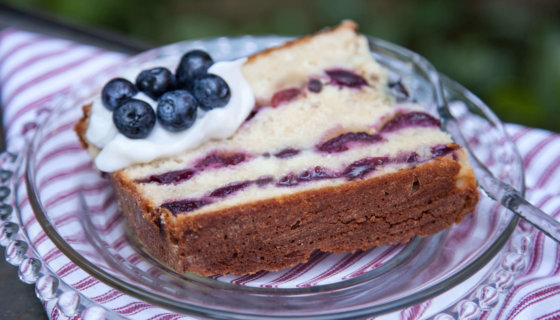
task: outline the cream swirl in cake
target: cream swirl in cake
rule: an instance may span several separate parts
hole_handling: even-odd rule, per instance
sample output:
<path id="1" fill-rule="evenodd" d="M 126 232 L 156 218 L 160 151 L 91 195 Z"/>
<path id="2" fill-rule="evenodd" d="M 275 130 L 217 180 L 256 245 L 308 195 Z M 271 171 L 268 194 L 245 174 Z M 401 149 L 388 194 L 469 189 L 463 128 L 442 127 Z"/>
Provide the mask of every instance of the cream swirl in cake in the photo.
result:
<path id="1" fill-rule="evenodd" d="M 439 128 L 439 120 L 426 112 L 421 106 L 410 102 L 396 102 L 390 93 L 386 71 L 371 57 L 366 39 L 357 34 L 355 23 L 346 22 L 335 28 L 251 56 L 241 67 L 241 72 L 250 86 L 256 102 L 233 135 L 225 139 L 212 139 L 179 154 L 145 163 L 129 166 L 111 174 L 120 204 L 132 227 L 153 254 L 179 272 L 190 271 L 204 275 L 231 273 L 237 274 L 280 269 L 306 260 L 313 250 L 340 252 L 408 241 L 414 235 L 429 235 L 461 220 L 464 215 L 473 211 L 478 198 L 475 181 L 464 150 Z M 78 127 L 87 125 L 88 110 Z"/>

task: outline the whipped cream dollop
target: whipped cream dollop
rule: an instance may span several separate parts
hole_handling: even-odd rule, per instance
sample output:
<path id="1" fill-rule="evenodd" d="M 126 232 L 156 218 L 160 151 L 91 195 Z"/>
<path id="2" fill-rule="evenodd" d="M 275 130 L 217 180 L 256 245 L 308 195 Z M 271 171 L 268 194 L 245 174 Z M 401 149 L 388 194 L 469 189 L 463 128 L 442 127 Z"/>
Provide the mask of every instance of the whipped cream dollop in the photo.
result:
<path id="1" fill-rule="evenodd" d="M 253 108 L 255 103 L 254 95 L 249 84 L 243 76 L 241 70 L 246 58 L 231 61 L 216 62 L 208 69 L 208 73 L 215 74 L 225 80 L 230 89 L 231 96 L 227 105 L 221 108 L 216 108 L 206 112 L 199 108 L 197 114 L 197 119 L 190 129 L 179 132 L 169 132 L 156 122 L 155 126 L 149 136 L 143 139 L 131 139 L 118 132 L 112 120 L 112 113 L 103 106 L 100 97 L 95 100 L 92 105 L 89 125 L 86 134 L 87 140 L 101 150 L 94 160 L 96 167 L 100 170 L 106 172 L 112 172 L 135 164 L 149 162 L 156 159 L 176 155 L 184 151 L 195 148 L 211 139 L 225 139 L 234 134 L 248 116 Z M 157 102 L 140 92 L 133 98 L 145 101 L 156 111 Z"/>

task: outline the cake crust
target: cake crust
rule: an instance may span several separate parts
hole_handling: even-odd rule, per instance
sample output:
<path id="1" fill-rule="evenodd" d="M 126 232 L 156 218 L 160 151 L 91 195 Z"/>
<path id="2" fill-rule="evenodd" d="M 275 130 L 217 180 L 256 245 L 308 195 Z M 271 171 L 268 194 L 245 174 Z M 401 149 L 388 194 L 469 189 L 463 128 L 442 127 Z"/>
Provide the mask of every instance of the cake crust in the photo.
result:
<path id="1" fill-rule="evenodd" d="M 247 62 L 250 63 L 262 58 L 264 58 L 274 52 L 286 49 L 300 45 L 309 42 L 317 36 L 322 34 L 326 34 L 335 32 L 341 30 L 349 30 L 356 33 L 358 28 L 356 23 L 354 21 L 346 20 L 343 21 L 337 26 L 333 28 L 327 28 L 321 31 L 315 33 L 311 35 L 305 36 L 285 43 L 277 47 L 269 48 L 259 52 L 249 57 Z"/>
<path id="2" fill-rule="evenodd" d="M 187 214 L 175 216 L 165 209 L 156 207 L 144 200 L 126 179 L 117 173 L 110 175 L 119 203 L 129 223 L 140 240 L 156 258 L 180 273 L 188 271 L 206 276 L 229 273 L 238 275 L 257 272 L 261 270 L 279 270 L 307 260 L 312 252 L 317 249 L 327 252 L 350 252 L 360 249 L 364 250 L 377 246 L 405 243 L 415 235 L 427 236 L 442 230 L 462 220 L 466 214 L 473 212 L 479 196 L 473 176 L 462 178 L 473 180 L 460 189 L 455 182 L 461 166 L 447 155 L 409 169 L 368 179 L 355 181 L 336 187 L 327 187 L 260 201 L 194 216 Z"/>
<path id="3" fill-rule="evenodd" d="M 88 149 L 89 148 L 89 144 L 86 138 L 86 134 L 89 123 L 89 116 L 91 109 L 91 104 L 87 105 L 82 107 L 82 116 L 76 124 L 75 123 L 74 129 L 77 134 L 79 140 L 81 144 L 84 149 Z"/>

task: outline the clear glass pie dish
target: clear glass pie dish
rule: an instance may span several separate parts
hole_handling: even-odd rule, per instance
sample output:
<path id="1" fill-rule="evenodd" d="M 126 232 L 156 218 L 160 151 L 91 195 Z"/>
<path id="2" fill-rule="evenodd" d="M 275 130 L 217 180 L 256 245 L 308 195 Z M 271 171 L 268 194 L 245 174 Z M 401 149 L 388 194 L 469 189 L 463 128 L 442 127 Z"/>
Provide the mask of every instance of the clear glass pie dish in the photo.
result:
<path id="1" fill-rule="evenodd" d="M 516 274 L 523 270 L 531 234 L 515 228 L 519 218 L 483 193 L 476 212 L 457 225 L 430 237 L 417 237 L 405 245 L 381 247 L 339 255 L 316 252 L 308 263 L 277 272 L 264 272 L 239 277 L 229 276 L 204 278 L 193 274 L 177 274 L 148 255 L 129 229 L 116 204 L 109 181 L 92 168 L 91 158 L 81 147 L 72 127 L 81 115 L 81 107 L 91 102 L 107 80 L 128 70 L 164 65 L 173 67 L 184 52 L 199 47 L 211 53 L 215 60 L 233 59 L 285 42 L 287 38 L 272 36 L 255 37 L 245 36 L 183 42 L 155 49 L 133 57 L 123 67 L 76 85 L 73 90 L 37 112 L 37 121 L 30 124 L 28 132 L 18 144 L 19 151 L 3 154 L 1 160 L 5 207 L 14 208 L 1 211 L 0 244 L 7 246 L 6 255 L 8 262 L 18 266 L 21 281 L 35 284 L 39 299 L 55 302 L 60 311 L 69 316 L 79 313 L 86 319 L 141 319 L 140 312 L 134 313 L 118 304 L 138 304 L 156 314 L 177 313 L 195 317 L 229 319 L 262 319 L 297 318 L 314 319 L 359 318 L 382 315 L 391 316 L 423 303 L 422 318 L 453 316 L 458 317 L 463 313 L 476 314 L 492 308 L 498 301 L 500 292 L 509 290 Z M 467 141 L 469 151 L 474 154 L 499 178 L 523 192 L 524 182 L 522 162 L 513 143 L 497 118 L 486 105 L 455 81 L 440 75 L 421 57 L 405 49 L 369 36 L 372 55 L 391 72 L 392 82 L 404 84 L 410 96 L 436 115 L 435 91 L 443 91 Z M 121 292 L 126 295 L 114 300 L 100 298 L 99 292 Z"/>

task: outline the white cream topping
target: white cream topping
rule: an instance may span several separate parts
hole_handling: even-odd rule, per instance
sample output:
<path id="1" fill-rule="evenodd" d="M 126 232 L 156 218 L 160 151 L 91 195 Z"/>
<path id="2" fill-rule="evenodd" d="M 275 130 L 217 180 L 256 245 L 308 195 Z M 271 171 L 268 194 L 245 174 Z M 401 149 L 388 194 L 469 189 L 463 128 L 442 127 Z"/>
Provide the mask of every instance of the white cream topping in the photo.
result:
<path id="1" fill-rule="evenodd" d="M 217 108 L 207 112 L 198 109 L 197 119 L 192 127 L 184 131 L 174 133 L 166 130 L 157 123 L 147 138 L 143 139 L 130 139 L 118 132 L 112 120 L 112 112 L 106 109 L 102 104 L 100 98 L 96 99 L 92 106 L 89 125 L 86 134 L 87 140 L 101 149 L 94 162 L 99 170 L 107 172 L 112 172 L 135 164 L 148 162 L 160 158 L 176 155 L 186 150 L 193 149 L 211 139 L 224 139 L 230 137 L 241 125 L 250 113 L 254 106 L 255 100 L 251 87 L 242 74 L 241 67 L 247 58 L 242 58 L 234 61 L 217 62 L 209 68 L 208 73 L 217 75 L 224 79 L 230 88 L 231 97 L 227 105 L 222 108 Z M 134 97 L 148 102 L 155 109 L 157 103 L 142 93 L 140 93 Z"/>

